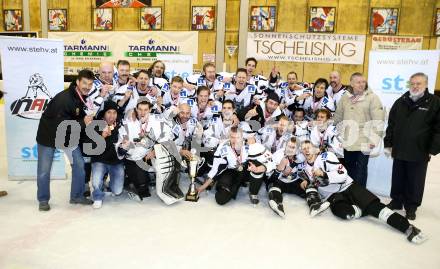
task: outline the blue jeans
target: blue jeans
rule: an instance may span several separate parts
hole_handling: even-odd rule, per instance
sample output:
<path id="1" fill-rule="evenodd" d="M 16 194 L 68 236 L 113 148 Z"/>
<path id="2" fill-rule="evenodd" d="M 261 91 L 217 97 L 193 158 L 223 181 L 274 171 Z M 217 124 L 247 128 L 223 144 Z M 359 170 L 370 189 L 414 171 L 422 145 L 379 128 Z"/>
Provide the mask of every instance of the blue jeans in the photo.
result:
<path id="1" fill-rule="evenodd" d="M 37 184 L 37 198 L 39 202 L 48 202 L 50 199 L 50 174 L 52 166 L 53 160 L 54 155 L 56 148 L 48 147 L 37 143 L 38 153 Z M 85 181 L 85 177 L 84 162 L 82 154 L 79 147 L 69 150 L 64 150 L 71 164 L 72 170 L 72 177 L 71 186 L 70 199 L 75 199 L 83 197 Z"/>
<path id="2" fill-rule="evenodd" d="M 108 173 L 110 177 L 110 187 L 113 194 L 118 195 L 122 193 L 124 182 L 124 168 L 122 163 L 113 165 L 106 164 L 98 162 L 94 162 L 92 165 L 92 183 L 93 189 L 92 196 L 94 201 L 98 200 L 102 201 L 105 195 L 102 191 L 102 187 L 105 173 Z"/>
<path id="3" fill-rule="evenodd" d="M 344 157 L 345 167 L 348 173 L 348 175 L 360 185 L 366 187 L 367 183 L 368 173 L 368 169 L 369 155 L 364 154 L 360 151 L 350 151 L 344 150 Z"/>

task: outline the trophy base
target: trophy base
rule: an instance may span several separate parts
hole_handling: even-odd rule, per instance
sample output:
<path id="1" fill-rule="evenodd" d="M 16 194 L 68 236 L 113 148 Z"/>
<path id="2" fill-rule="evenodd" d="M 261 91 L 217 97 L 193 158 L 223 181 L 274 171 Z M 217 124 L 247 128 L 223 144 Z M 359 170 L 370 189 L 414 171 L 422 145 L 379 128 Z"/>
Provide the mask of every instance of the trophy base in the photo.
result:
<path id="1" fill-rule="evenodd" d="M 188 194 L 190 193 L 186 194 L 185 199 L 185 201 L 196 202 L 199 200 L 199 196 L 198 193 L 192 194 Z"/>

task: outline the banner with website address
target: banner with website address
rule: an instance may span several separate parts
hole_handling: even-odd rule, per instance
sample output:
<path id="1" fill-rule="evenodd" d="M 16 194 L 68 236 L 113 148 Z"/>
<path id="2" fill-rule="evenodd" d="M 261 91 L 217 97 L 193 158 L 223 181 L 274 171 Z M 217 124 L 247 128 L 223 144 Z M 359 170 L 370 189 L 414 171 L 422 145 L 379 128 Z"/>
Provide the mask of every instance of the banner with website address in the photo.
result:
<path id="1" fill-rule="evenodd" d="M 8 178 L 13 179 L 35 179 L 37 174 L 37 166 L 38 154 L 36 140 L 36 135 L 40 118 L 50 100 L 59 92 L 64 90 L 63 61 L 63 40 L 56 40 L 13 37 L 0 37 L 0 54 L 2 67 L 5 96 L 5 118 L 8 168 Z M 51 178 L 66 178 L 65 167 L 62 151 L 56 150 L 51 172 Z"/>
<path id="2" fill-rule="evenodd" d="M 247 42 L 247 57 L 254 57 L 258 60 L 275 61 L 305 62 L 320 63 L 352 64 L 359 65 L 363 64 L 364 60 L 365 42 L 366 38 L 365 35 L 335 34 L 296 33 L 267 32 L 263 33 L 255 32 L 249 32 Z"/>
<path id="3" fill-rule="evenodd" d="M 369 58 L 368 83 L 369 87 L 379 96 L 383 105 L 388 112 L 396 100 L 409 90 L 409 79 L 412 74 L 419 72 L 425 73 L 428 77 L 428 88 L 431 93 L 434 93 L 436 83 L 439 55 L 439 50 L 402 50 L 400 51 L 370 51 Z M 388 196 L 390 192 L 393 160 L 389 157 L 385 156 L 383 152 L 383 143 L 377 157 L 371 158 L 369 162 L 367 187 L 372 191 L 381 195 Z M 415 141 L 409 141 L 409 143 L 415 143 Z"/>
<path id="4" fill-rule="evenodd" d="M 48 32 L 48 38 L 61 39 L 64 41 L 64 61 L 67 63 L 75 63 L 74 66 L 80 66 L 82 62 L 86 67 L 88 63 L 98 63 L 104 61 L 111 61 L 115 62 L 121 59 L 127 60 L 131 63 L 151 63 L 157 60 L 158 55 L 167 54 L 177 54 L 192 55 L 194 64 L 197 64 L 198 56 L 198 32 L 192 31 L 183 32 L 181 31 L 139 32 Z"/>

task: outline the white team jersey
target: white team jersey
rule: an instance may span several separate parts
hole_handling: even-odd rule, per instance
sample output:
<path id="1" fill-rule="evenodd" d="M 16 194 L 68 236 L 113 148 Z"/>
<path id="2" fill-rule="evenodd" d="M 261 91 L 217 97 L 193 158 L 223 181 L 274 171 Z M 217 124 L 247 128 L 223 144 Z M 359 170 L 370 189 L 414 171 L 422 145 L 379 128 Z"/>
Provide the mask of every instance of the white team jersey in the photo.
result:
<path id="1" fill-rule="evenodd" d="M 209 121 L 215 116 L 213 115 L 218 115 L 219 111 L 218 112 L 218 107 L 217 105 L 211 106 L 207 105 L 205 109 L 203 110 L 200 109 L 196 101 L 192 99 L 188 99 L 187 101 L 191 108 L 191 116 L 198 120 L 205 128 L 209 125 Z"/>
<path id="2" fill-rule="evenodd" d="M 310 139 L 312 143 L 315 147 L 327 149 L 325 151 L 329 151 L 335 154 L 339 158 L 343 158 L 343 147 L 341 142 L 336 128 L 334 125 L 329 125 L 324 131 L 320 131 L 317 125 L 311 129 Z"/>
<path id="3" fill-rule="evenodd" d="M 132 91 L 132 94 L 129 100 L 126 102 L 124 110 L 124 114 L 125 114 L 129 111 L 135 108 L 139 99 L 141 96 L 138 91 L 136 87 L 137 86 L 132 86 L 124 85 L 118 89 L 113 97 L 113 101 L 117 103 L 124 98 L 126 91 Z M 157 100 L 157 96 L 153 96 L 147 93 L 144 97 L 147 98 L 150 103 L 153 104 L 153 110 L 158 107 L 157 106 L 156 101 Z"/>
<path id="4" fill-rule="evenodd" d="M 314 181 L 313 172 L 314 169 L 320 169 L 327 174 L 329 184 L 326 186 L 319 186 L 318 191 L 322 198 L 325 200 L 331 195 L 335 193 L 341 192 L 345 190 L 352 184 L 353 180 L 348 174 L 346 169 L 339 161 L 335 154 L 331 152 L 324 152 L 319 154 L 313 164 L 309 164 L 308 162 L 305 162 L 305 171 L 307 175 L 312 182 Z"/>
<path id="5" fill-rule="evenodd" d="M 347 91 L 345 86 L 342 86 L 340 90 L 336 93 L 333 92 L 332 86 L 329 86 L 326 91 L 328 96 L 332 98 L 334 100 L 335 106 L 336 108 L 339 101 L 346 92 Z"/>
<path id="6" fill-rule="evenodd" d="M 266 77 L 259 75 L 254 75 L 250 77 L 250 79 L 246 82 L 253 85 L 255 85 L 258 89 L 258 90 L 262 91 L 269 87 L 269 82 Z"/>
<path id="7" fill-rule="evenodd" d="M 203 136 L 202 138 L 203 144 L 207 147 L 215 148 L 216 147 L 222 142 L 226 140 L 229 136 L 229 132 L 232 126 L 232 120 L 230 121 L 226 124 L 222 117 L 221 116 L 218 116 L 211 118 L 207 127 L 204 128 Z M 240 126 L 243 123 L 245 122 L 240 122 Z"/>
<path id="8" fill-rule="evenodd" d="M 304 171 L 305 163 L 305 158 L 301 153 L 297 153 L 295 156 L 294 161 L 289 161 L 289 165 L 292 169 L 292 170 L 289 176 L 286 176 L 282 173 L 280 173 L 278 179 L 283 182 L 286 183 L 291 183 L 299 179 L 301 179 L 300 174 L 300 173 Z M 277 150 L 272 156 L 273 156 L 273 161 L 275 166 L 279 165 L 284 158 L 288 158 L 285 155 L 285 148 Z"/>
<path id="9" fill-rule="evenodd" d="M 288 83 L 286 82 L 280 82 L 274 87 L 273 88 L 274 92 L 279 96 L 280 100 L 280 104 L 285 103 L 286 103 L 286 99 L 290 91 L 288 87 Z"/>
<path id="10" fill-rule="evenodd" d="M 173 138 L 170 126 L 160 115 L 150 114 L 147 122 L 142 124 L 138 119 L 133 120 L 129 114 L 123 122 L 123 126 L 119 130 L 119 137 L 116 146 L 117 148 L 121 143 L 126 137 L 132 144 L 127 153 L 127 159 L 134 161 L 141 160 L 153 147 L 155 142 L 163 142 L 172 140 Z M 150 139 L 146 138 L 147 134 Z"/>
<path id="11" fill-rule="evenodd" d="M 309 122 L 307 121 L 303 121 L 299 122 L 296 122 L 295 125 L 294 136 L 296 137 L 297 141 L 302 142 L 306 140 L 310 140 L 310 131 Z"/>
<path id="12" fill-rule="evenodd" d="M 271 126 L 266 126 L 258 130 L 256 138 L 257 138 L 257 141 L 263 145 L 269 150 L 273 153 L 281 149 L 284 149 L 292 136 L 293 135 L 287 132 L 278 137 L 277 132 L 275 128 Z"/>
<path id="13" fill-rule="evenodd" d="M 149 83 L 150 85 L 148 86 L 156 86 L 162 93 L 161 92 L 162 97 L 166 92 L 168 92 L 170 88 L 169 82 L 165 79 L 164 78 L 152 77 L 151 79 L 150 77 Z"/>
<path id="14" fill-rule="evenodd" d="M 216 74 L 214 81 L 209 81 L 206 77 L 205 75 L 198 74 L 194 74 L 190 76 L 189 76 L 185 79 L 187 83 L 193 85 L 197 88 L 201 86 L 205 86 L 209 88 L 211 92 L 211 93 L 219 90 L 223 88 L 223 76 Z"/>
<path id="15" fill-rule="evenodd" d="M 309 120 L 313 120 L 315 117 L 315 113 L 320 109 L 325 109 L 329 110 L 332 114 L 332 116 L 335 111 L 335 106 L 334 101 L 331 97 L 325 96 L 320 99 L 317 102 L 312 95 L 306 99 L 303 107 L 306 112 L 306 118 Z"/>
<path id="16" fill-rule="evenodd" d="M 187 122 L 183 124 L 179 122 L 177 116 L 174 120 L 173 118 L 172 126 L 173 125 L 171 130 L 173 135 L 173 139 L 175 143 L 178 150 L 185 148 L 189 150 L 191 147 L 191 142 L 195 133 L 195 132 L 198 127 L 198 123 L 196 119 L 191 117 Z"/>
<path id="17" fill-rule="evenodd" d="M 235 88 L 235 86 L 229 83 L 225 83 L 225 99 L 228 100 L 232 100 L 235 104 L 236 109 L 237 111 L 246 107 L 250 105 L 252 101 L 253 96 L 256 94 L 256 86 L 251 84 L 247 84 L 243 90 L 239 91 Z"/>
<path id="18" fill-rule="evenodd" d="M 163 104 L 165 108 L 169 108 L 173 106 L 178 106 L 178 105 L 183 103 L 187 103 L 188 95 L 185 88 L 180 91 L 180 95 L 175 98 L 172 97 L 171 92 L 171 91 L 166 92 L 163 96 Z"/>
<path id="19" fill-rule="evenodd" d="M 90 114 L 92 111 L 96 113 L 100 110 L 102 105 L 107 99 L 112 98 L 116 90 L 119 86 L 119 84 L 113 79 L 112 83 L 112 88 L 105 96 L 101 96 L 101 90 L 104 84 L 101 80 L 97 79 L 94 79 L 92 88 L 89 92 L 86 101 L 88 105 L 87 108 Z"/>
<path id="20" fill-rule="evenodd" d="M 307 98 L 305 99 L 299 100 L 296 98 L 306 93 L 312 93 L 312 90 L 309 88 L 304 88 L 296 90 L 291 90 L 288 88 L 286 89 L 285 98 L 285 102 L 288 106 L 289 105 L 295 104 L 296 107 L 303 108 L 305 104 Z"/>
<path id="21" fill-rule="evenodd" d="M 265 175 L 270 176 L 273 172 L 275 168 L 275 165 L 272 158 L 272 153 L 259 143 L 249 144 L 249 149 L 247 157 L 248 161 L 251 162 L 253 161 L 261 164 L 266 168 Z M 252 176 L 252 174 L 254 173 L 250 172 Z M 256 174 L 253 175 L 256 176 Z"/>
<path id="22" fill-rule="evenodd" d="M 229 140 L 226 140 L 219 145 L 214 154 L 213 164 L 211 169 L 208 173 L 208 177 L 212 179 L 217 175 L 221 174 L 224 170 L 229 169 L 237 169 L 242 163 L 246 162 L 249 146 L 246 145 L 241 148 L 240 152 L 237 152 L 232 148 Z"/>

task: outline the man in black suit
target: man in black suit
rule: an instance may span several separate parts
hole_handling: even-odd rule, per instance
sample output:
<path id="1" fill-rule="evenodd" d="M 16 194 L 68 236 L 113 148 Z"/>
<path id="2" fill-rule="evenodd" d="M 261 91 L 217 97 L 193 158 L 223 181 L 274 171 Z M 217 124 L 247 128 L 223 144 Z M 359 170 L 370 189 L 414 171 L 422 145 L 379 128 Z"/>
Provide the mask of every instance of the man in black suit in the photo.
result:
<path id="1" fill-rule="evenodd" d="M 414 73 L 410 79 L 410 90 L 397 99 L 390 110 L 386 135 L 384 139 L 385 153 L 390 154 L 394 160 L 393 164 L 391 194 L 392 201 L 387 205 L 392 209 L 401 209 L 405 207 L 406 213 L 406 217 L 413 221 L 416 217 L 416 210 L 421 204 L 423 196 L 426 173 L 429 160 L 432 155 L 437 155 L 440 151 L 440 98 L 430 93 L 427 88 L 428 84 L 428 77 L 423 73 Z"/>

